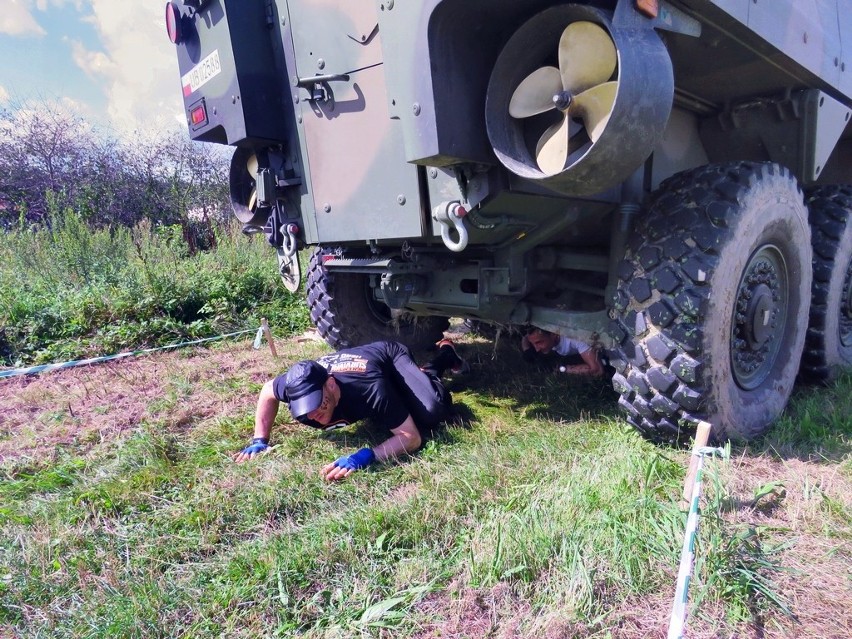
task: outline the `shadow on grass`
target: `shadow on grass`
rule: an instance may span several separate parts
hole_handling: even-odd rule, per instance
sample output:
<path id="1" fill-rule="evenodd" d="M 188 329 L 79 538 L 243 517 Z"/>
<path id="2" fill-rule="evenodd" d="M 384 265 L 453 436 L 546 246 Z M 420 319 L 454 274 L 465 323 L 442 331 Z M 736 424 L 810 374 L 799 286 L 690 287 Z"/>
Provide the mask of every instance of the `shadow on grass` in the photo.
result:
<path id="1" fill-rule="evenodd" d="M 622 413 L 617 404 L 618 395 L 612 387 L 610 375 L 599 378 L 586 378 L 556 373 L 561 360 L 557 355 L 540 356 L 532 363 L 524 361 L 517 344 L 504 338 L 495 343 L 479 341 L 462 345 L 461 352 L 471 365 L 472 373 L 465 381 L 464 391 L 473 395 L 479 406 L 499 405 L 522 411 L 526 417 L 570 421 L 588 418 L 622 419 Z M 784 414 L 764 436 L 747 444 L 733 445 L 734 450 L 753 457 L 766 456 L 820 463 L 836 463 L 848 458 L 852 451 L 852 373 L 847 373 L 834 382 L 818 385 L 798 384 Z M 678 449 L 689 448 L 690 441 Z"/>
<path id="2" fill-rule="evenodd" d="M 466 390 L 475 394 L 484 405 L 498 397 L 512 402 L 515 408 L 524 409 L 527 417 L 560 420 L 576 420 L 591 417 L 622 419 L 622 413 L 618 406 L 618 394 L 613 390 L 610 376 L 587 378 L 556 373 L 560 360 L 556 355 L 541 357 L 534 363 L 525 362 L 516 343 L 502 338 L 499 342 L 479 342 L 463 345 L 462 355 L 471 363 L 472 374 L 467 382 Z M 784 459 L 798 459 L 810 462 L 836 463 L 852 455 L 852 371 L 830 383 L 815 385 L 798 384 L 783 415 L 765 435 L 747 444 L 734 445 L 734 450 L 753 456 L 767 455 Z M 692 442 L 686 442 L 678 449 L 689 448 Z"/>
<path id="3" fill-rule="evenodd" d="M 576 377 L 556 372 L 561 359 L 554 354 L 538 357 L 534 363 L 525 362 L 515 340 L 503 338 L 495 342 L 477 341 L 460 345 L 460 352 L 471 365 L 471 373 L 467 378 L 452 381 L 462 393 L 471 394 L 473 403 L 480 407 L 499 406 L 520 411 L 528 418 L 574 421 L 589 418 L 623 419 L 617 404 L 618 395 L 612 387 L 610 375 L 599 378 Z M 755 457 L 766 455 L 786 459 L 797 459 L 810 462 L 836 463 L 852 455 L 852 373 L 847 373 L 832 383 L 819 385 L 798 384 L 784 414 L 769 430 L 766 435 L 747 444 L 734 445 L 734 450 Z M 690 441 L 678 449 L 689 448 Z"/>
<path id="4" fill-rule="evenodd" d="M 517 345 L 501 338 L 498 342 L 463 344 L 462 354 L 471 365 L 471 373 L 466 379 L 454 380 L 456 384 L 464 384 L 463 391 L 475 395 L 477 403 L 498 405 L 511 410 L 523 410 L 525 417 L 532 418 L 572 421 L 593 417 L 619 418 L 621 414 L 617 404 L 618 394 L 613 390 L 609 374 L 596 378 L 577 376 L 558 372 L 558 366 L 565 361 L 556 354 L 540 356 L 533 362 L 525 362 Z"/>
<path id="5" fill-rule="evenodd" d="M 352 429 L 347 428 L 328 432 L 321 435 L 324 439 L 337 445 L 341 448 L 349 448 L 355 446 L 375 446 L 386 440 L 390 435 L 388 430 L 371 422 L 367 419 L 356 423 Z M 436 428 L 428 431 L 420 430 L 424 445 L 431 440 L 440 440 L 449 425 L 466 429 L 471 429 L 479 420 L 472 410 L 464 403 L 454 402 L 452 414 Z"/>
<path id="6" fill-rule="evenodd" d="M 521 413 L 528 419 L 546 419 L 556 421 L 574 421 L 593 418 L 620 419 L 621 413 L 617 405 L 618 394 L 613 390 L 609 375 L 598 378 L 588 378 L 557 373 L 561 359 L 555 355 L 544 356 L 532 363 L 525 362 L 516 344 L 502 338 L 495 343 L 481 340 L 458 344 L 459 353 L 470 363 L 470 373 L 457 376 L 448 375 L 444 380 L 453 397 L 453 414 L 443 426 L 430 433 L 423 433 L 425 446 L 431 439 L 452 446 L 452 438 L 446 435 L 446 425 L 471 429 L 482 420 L 484 414 L 493 409 Z M 360 446 L 375 446 L 388 436 L 388 431 L 365 420 L 350 428 L 326 433 L 321 436 L 342 449 Z M 418 363 L 428 362 L 434 355 L 434 351 L 419 351 L 415 355 Z"/>

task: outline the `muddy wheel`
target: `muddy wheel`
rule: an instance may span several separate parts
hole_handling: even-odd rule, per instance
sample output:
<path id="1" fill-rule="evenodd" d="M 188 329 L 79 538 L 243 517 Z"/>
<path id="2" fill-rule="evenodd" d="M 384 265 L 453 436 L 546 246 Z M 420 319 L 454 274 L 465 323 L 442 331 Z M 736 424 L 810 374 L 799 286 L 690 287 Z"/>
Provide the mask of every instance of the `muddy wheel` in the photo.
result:
<path id="1" fill-rule="evenodd" d="M 408 317 L 393 313 L 388 306 L 374 299 L 368 275 L 359 273 L 344 274 L 330 273 L 323 267 L 322 256 L 334 251 L 328 249 L 317 249 L 311 254 L 307 280 L 307 297 L 311 319 L 321 336 L 336 350 L 380 340 L 398 341 L 414 349 L 428 348 L 440 340 L 450 323 L 446 317 Z"/>
<path id="2" fill-rule="evenodd" d="M 812 232 L 813 260 L 813 281 L 810 320 L 802 362 L 802 376 L 810 381 L 832 380 L 845 369 L 852 368 L 852 186 L 829 186 L 815 189 L 810 192 L 807 202 Z"/>
<path id="3" fill-rule="evenodd" d="M 658 441 L 683 441 L 692 434 L 699 419 L 711 421 L 715 440 L 750 439 L 765 432 L 784 409 L 798 372 L 807 326 L 811 281 L 811 249 L 807 213 L 797 182 L 786 169 L 773 164 L 735 163 L 706 166 L 671 178 L 661 186 L 629 246 L 625 260 L 619 265 L 619 284 L 613 306 L 614 323 L 611 330 L 621 342 L 612 364 L 617 369 L 612 382 L 630 422 L 648 438 Z"/>

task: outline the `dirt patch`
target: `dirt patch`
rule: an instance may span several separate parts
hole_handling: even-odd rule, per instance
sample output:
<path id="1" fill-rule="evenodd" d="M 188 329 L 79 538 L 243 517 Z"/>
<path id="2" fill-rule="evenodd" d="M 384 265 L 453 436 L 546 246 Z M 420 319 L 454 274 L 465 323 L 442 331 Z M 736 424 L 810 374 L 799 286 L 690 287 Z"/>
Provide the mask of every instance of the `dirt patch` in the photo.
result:
<path id="1" fill-rule="evenodd" d="M 787 602 L 795 618 L 788 617 L 776 609 L 741 623 L 732 622 L 723 603 L 706 600 L 688 618 L 686 636 L 695 639 L 791 639 L 795 638 L 848 639 L 852 632 L 852 525 L 827 530 L 827 510 L 852 512 L 852 478 L 836 464 L 821 463 L 817 460 L 785 459 L 763 454 L 742 454 L 721 473 L 731 495 L 725 516 L 729 533 L 747 527 L 760 530 L 767 555 L 783 569 L 766 575 L 774 584 L 772 590 Z M 599 625 L 587 626 L 546 610 L 535 610 L 504 583 L 489 589 L 471 589 L 456 584 L 419 602 L 416 610 L 430 620 L 417 634 L 418 639 L 432 638 L 492 637 L 496 639 L 583 638 L 642 639 L 667 636 L 675 585 L 672 578 L 671 589 L 616 603 Z M 755 495 L 768 485 L 775 489 L 757 500 Z M 700 583 L 694 583 L 689 592 L 693 602 Z"/>
<path id="2" fill-rule="evenodd" d="M 778 593 L 787 601 L 796 619 L 775 615 L 771 623 L 758 619 L 755 623 L 753 637 L 815 637 L 837 639 L 852 637 L 852 527 L 848 518 L 833 518 L 830 524 L 826 515 L 830 512 L 852 513 L 852 478 L 837 464 L 829 464 L 816 457 L 812 460 L 788 459 L 765 455 L 742 457 L 732 462 L 726 481 L 736 499 L 727 518 L 731 526 L 745 525 L 764 532 L 766 549 L 784 570 L 770 575 Z M 774 487 L 766 497 L 755 499 L 757 492 L 768 486 Z M 837 529 L 837 522 L 845 519 L 846 525 Z"/>
<path id="3" fill-rule="evenodd" d="M 258 387 L 297 359 L 315 355 L 321 348 L 310 334 L 301 338 L 278 343 L 278 359 L 274 358 L 266 347 L 254 351 L 251 341 L 223 343 L 210 348 L 196 348 L 160 353 L 0 381 L 0 463 L 23 460 L 37 462 L 53 458 L 61 447 L 73 447 L 76 454 L 84 454 L 88 448 L 126 433 L 145 423 L 154 423 L 179 433 L 211 418 L 252 416 Z"/>
<path id="4" fill-rule="evenodd" d="M 502 639 L 513 639 L 522 635 L 516 634 L 518 626 L 522 620 L 531 616 L 530 605 L 518 597 L 504 584 L 500 584 L 490 589 L 469 589 L 453 583 L 448 590 L 428 597 L 418 605 L 419 611 L 432 620 L 428 623 L 415 635 L 416 639 L 430 639 L 437 636 L 446 639 L 458 639 L 472 637 L 498 637 Z"/>

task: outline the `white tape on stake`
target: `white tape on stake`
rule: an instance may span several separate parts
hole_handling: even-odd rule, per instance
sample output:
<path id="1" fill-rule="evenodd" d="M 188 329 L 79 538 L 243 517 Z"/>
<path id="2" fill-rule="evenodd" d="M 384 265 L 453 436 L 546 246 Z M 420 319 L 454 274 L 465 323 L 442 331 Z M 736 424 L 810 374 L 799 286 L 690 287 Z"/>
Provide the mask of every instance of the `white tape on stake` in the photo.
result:
<path id="1" fill-rule="evenodd" d="M 723 448 L 705 447 L 694 449 L 693 454 L 697 459 L 695 478 L 691 493 L 690 507 L 687 521 L 673 606 L 668 635 L 668 639 L 683 639 L 686 619 L 688 598 L 688 589 L 694 562 L 695 544 L 698 532 L 699 514 L 699 503 L 700 499 L 704 460 L 706 456 L 718 455 L 724 457 L 726 452 Z"/>
<path id="2" fill-rule="evenodd" d="M 165 346 L 120 353 L 114 355 L 97 357 L 88 359 L 41 365 L 31 367 L 6 370 L 0 371 L 0 379 L 23 375 L 35 374 L 68 368 L 93 364 L 145 354 L 218 340 L 253 332 L 255 328 L 222 335 Z"/>
<path id="3" fill-rule="evenodd" d="M 278 354 L 275 345 L 273 337 L 266 318 L 261 318 L 261 330 L 263 334 L 267 340 L 272 355 L 277 358 Z"/>

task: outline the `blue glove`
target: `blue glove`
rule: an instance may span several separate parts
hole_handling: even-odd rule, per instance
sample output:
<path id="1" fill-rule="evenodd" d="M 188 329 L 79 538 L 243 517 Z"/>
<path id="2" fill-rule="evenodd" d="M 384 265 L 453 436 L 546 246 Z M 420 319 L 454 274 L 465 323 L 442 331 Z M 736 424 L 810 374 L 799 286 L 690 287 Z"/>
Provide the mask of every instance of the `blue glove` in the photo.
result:
<path id="1" fill-rule="evenodd" d="M 243 454 L 256 454 L 264 451 L 269 448 L 268 443 L 268 439 L 264 438 L 253 438 L 250 445 L 245 448 L 240 452 Z"/>
<path id="2" fill-rule="evenodd" d="M 363 448 L 351 455 L 342 457 L 334 461 L 334 466 L 350 470 L 359 470 L 365 468 L 375 461 L 375 455 L 371 448 Z"/>

